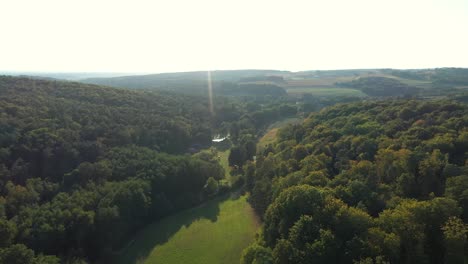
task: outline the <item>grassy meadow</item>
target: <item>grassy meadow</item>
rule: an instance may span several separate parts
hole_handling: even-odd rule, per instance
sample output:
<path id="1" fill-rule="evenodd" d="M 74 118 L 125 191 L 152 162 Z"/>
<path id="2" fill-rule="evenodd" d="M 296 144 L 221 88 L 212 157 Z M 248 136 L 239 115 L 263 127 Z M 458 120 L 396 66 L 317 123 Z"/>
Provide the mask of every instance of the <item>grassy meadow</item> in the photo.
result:
<path id="1" fill-rule="evenodd" d="M 269 130 L 268 131 L 262 138 L 261 137 L 257 145 L 257 149 L 261 151 L 267 146 L 270 144 L 271 144 L 275 143 L 276 139 L 277 131 L 278 133 L 278 128 L 273 128 Z"/>
<path id="2" fill-rule="evenodd" d="M 175 264 L 183 263 L 200 264 L 235 264 L 239 263 L 242 250 L 252 242 L 259 224 L 257 217 L 248 203 L 245 196 L 236 196 L 231 194 L 208 202 L 198 207 L 181 212 L 150 225 L 137 234 L 133 241 L 124 249 L 118 259 L 118 263 Z"/>

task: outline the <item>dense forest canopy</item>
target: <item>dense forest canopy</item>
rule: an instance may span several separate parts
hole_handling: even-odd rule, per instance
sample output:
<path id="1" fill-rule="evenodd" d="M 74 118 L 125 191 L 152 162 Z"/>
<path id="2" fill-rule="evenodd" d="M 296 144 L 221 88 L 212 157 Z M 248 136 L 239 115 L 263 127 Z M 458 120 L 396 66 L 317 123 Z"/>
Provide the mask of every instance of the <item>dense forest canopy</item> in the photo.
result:
<path id="1" fill-rule="evenodd" d="M 248 163 L 244 166 L 246 187 L 251 192 L 250 203 L 264 219 L 264 225 L 257 242 L 245 250 L 242 263 L 462 263 L 467 257 L 468 187 L 468 109 L 466 105 L 450 101 L 385 100 L 381 101 L 343 104 L 328 108 L 312 115 L 301 125 L 291 125 L 281 130 L 277 142 L 258 154 L 256 163 Z"/>
<path id="2" fill-rule="evenodd" d="M 226 175 L 214 151 L 191 155 L 185 154 L 210 146 L 212 137 L 217 134 L 230 135 L 229 140 L 240 153 L 239 165 L 255 156 L 255 139 L 267 125 L 282 117 L 294 116 L 298 110 L 282 97 L 284 89 L 271 85 L 245 84 L 243 90 L 255 89 L 259 97 L 214 98 L 212 110 L 207 97 L 172 93 L 161 91 L 135 91 L 71 82 L 33 78 L 3 76 L 0 80 L 0 215 L 1 239 L 0 262 L 21 263 L 59 263 L 110 261 L 113 253 L 138 229 L 151 222 L 173 213 L 197 205 L 230 187 L 220 181 Z M 17 262 L 6 261 L 24 254 L 24 259 Z"/>
<path id="3" fill-rule="evenodd" d="M 208 198 L 212 194 L 205 187 L 206 183 L 224 178 L 224 171 L 213 155 L 204 156 L 170 155 L 164 153 L 183 154 L 193 144 L 209 144 L 211 140 L 211 124 L 213 120 L 205 98 L 122 90 L 78 83 L 51 81 L 24 78 L 0 77 L 0 230 L 0 263 L 58 263 L 59 259 L 68 263 L 79 263 L 83 261 L 106 260 L 114 247 L 119 247 L 121 243 L 137 229 L 150 222 L 181 209 L 193 206 Z"/>
<path id="4" fill-rule="evenodd" d="M 211 140 L 210 128 L 211 116 L 208 107 L 208 100 L 201 98 L 178 95 L 159 93 L 135 92 L 70 82 L 48 81 L 24 78 L 2 77 L 0 81 L 0 91 L 1 101 L 5 116 L 6 138 L 13 137 L 19 128 L 26 125 L 32 131 L 41 128 L 57 130 L 63 128 L 80 132 L 77 136 L 84 140 L 93 141 L 100 140 L 116 145 L 125 144 L 131 141 L 139 145 L 148 146 L 168 152 L 177 152 L 184 151 L 191 143 L 205 143 Z"/>

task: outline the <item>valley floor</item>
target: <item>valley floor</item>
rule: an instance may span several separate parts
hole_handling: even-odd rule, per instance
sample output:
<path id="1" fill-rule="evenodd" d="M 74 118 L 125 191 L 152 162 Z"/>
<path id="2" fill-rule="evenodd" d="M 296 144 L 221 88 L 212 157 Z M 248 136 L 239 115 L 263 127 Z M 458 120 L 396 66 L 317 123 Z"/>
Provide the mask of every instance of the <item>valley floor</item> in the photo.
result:
<path id="1" fill-rule="evenodd" d="M 260 222 L 247 201 L 247 197 L 229 194 L 206 203 L 198 207 L 181 212 L 150 225 L 138 233 L 134 240 L 124 249 L 119 259 L 119 263 L 149 263 L 166 264 L 187 263 L 198 264 L 238 263 L 243 249 L 252 242 Z"/>

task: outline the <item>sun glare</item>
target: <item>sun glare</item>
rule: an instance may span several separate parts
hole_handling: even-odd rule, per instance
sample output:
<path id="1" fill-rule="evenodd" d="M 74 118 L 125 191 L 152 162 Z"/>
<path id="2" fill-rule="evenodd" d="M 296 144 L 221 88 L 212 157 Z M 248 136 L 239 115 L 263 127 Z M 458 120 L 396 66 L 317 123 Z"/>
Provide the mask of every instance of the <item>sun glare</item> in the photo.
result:
<path id="1" fill-rule="evenodd" d="M 207 79 L 208 89 L 209 103 L 209 107 L 211 115 L 214 115 L 213 102 L 212 82 L 211 75 L 211 71 L 207 71 Z"/>

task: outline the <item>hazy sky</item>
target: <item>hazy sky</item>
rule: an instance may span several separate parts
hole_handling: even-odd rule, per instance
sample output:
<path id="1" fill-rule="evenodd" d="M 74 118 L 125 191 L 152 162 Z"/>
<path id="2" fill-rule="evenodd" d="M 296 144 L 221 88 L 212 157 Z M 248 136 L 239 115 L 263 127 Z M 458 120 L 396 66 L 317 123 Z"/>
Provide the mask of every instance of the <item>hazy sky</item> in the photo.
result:
<path id="1" fill-rule="evenodd" d="M 276 69 L 289 70 L 371 68 L 387 68 L 468 67 L 468 0 L 331 0 L 309 1 L 209 0 L 126 1 L 82 0 L 0 0 L 0 70 L 39 71 L 162 72 L 219 69 Z"/>

